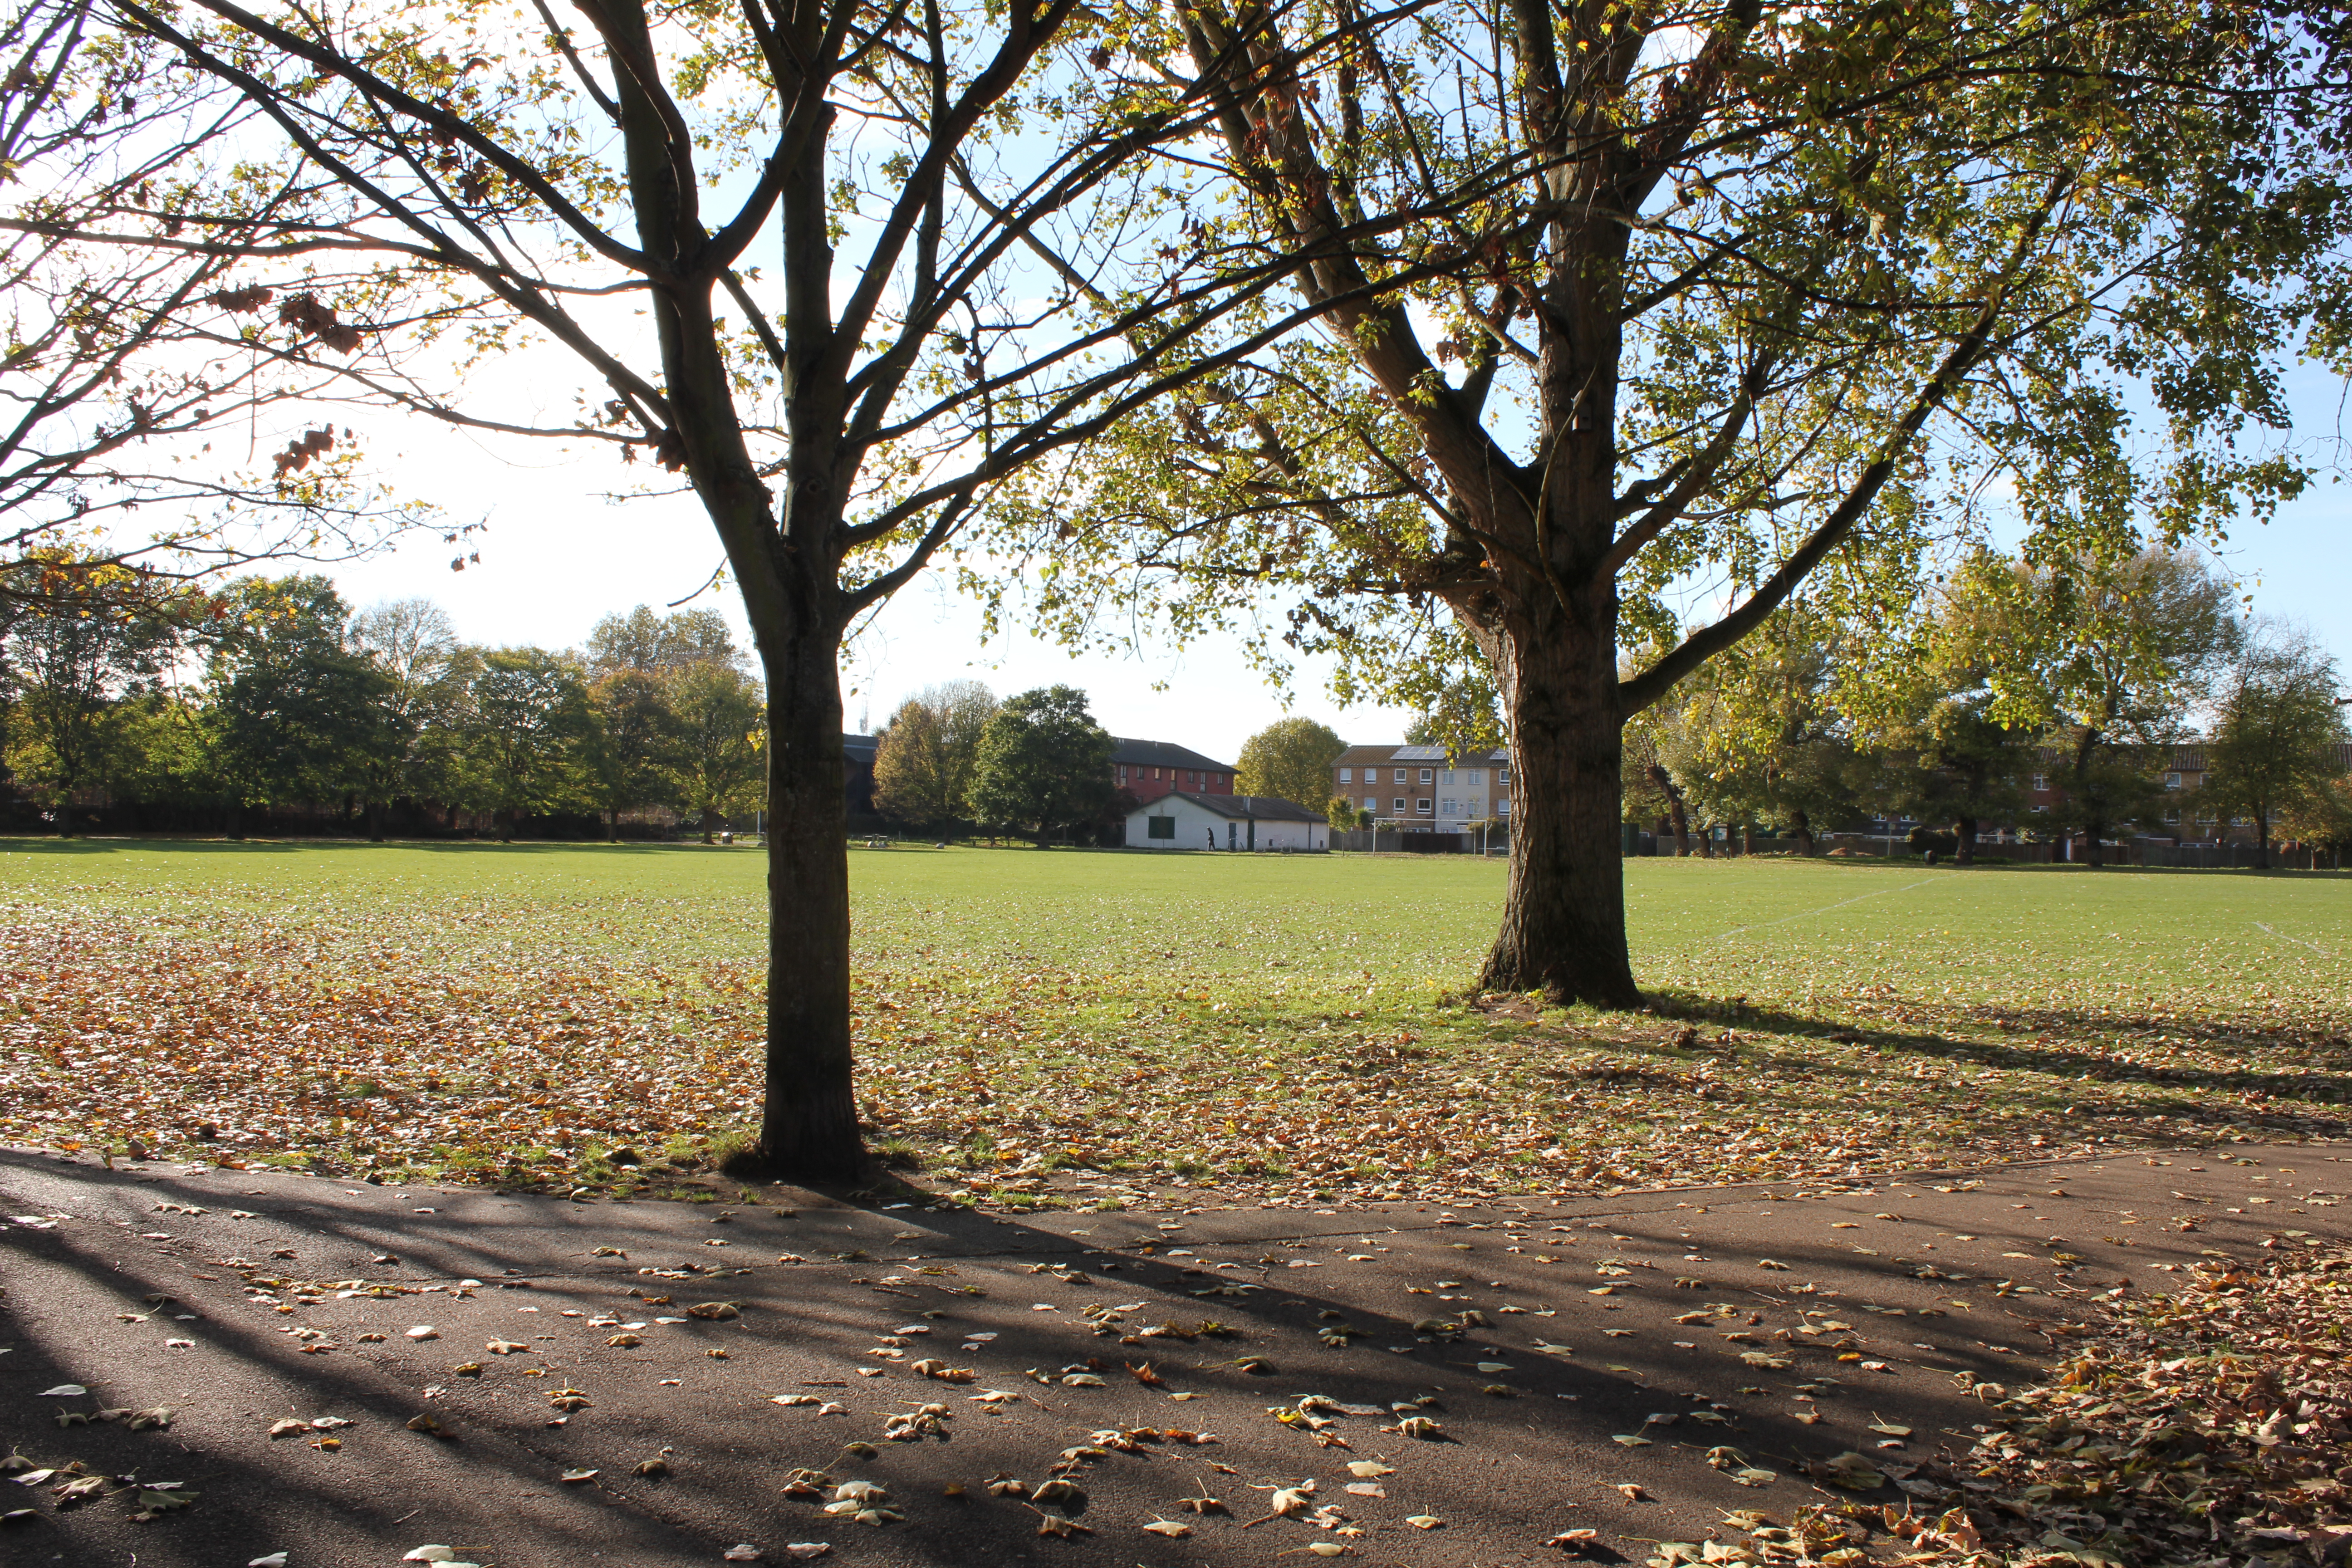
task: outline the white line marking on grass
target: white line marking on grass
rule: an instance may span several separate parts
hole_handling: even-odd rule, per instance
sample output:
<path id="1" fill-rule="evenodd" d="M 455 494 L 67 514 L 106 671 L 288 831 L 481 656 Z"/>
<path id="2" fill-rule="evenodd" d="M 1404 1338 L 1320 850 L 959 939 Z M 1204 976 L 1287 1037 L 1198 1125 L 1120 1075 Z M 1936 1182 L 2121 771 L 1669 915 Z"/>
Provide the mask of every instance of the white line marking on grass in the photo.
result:
<path id="1" fill-rule="evenodd" d="M 1880 889 L 1814 910 L 1753 925 L 1732 928 L 1709 940 L 1721 941 L 1731 936 L 1756 930 L 1765 929 L 1809 918 L 1874 898 L 1906 891 L 1946 879 L 1948 874 L 1921 879 L 1894 889 Z"/>
<path id="2" fill-rule="evenodd" d="M 2278 931 L 2265 922 L 2252 921 L 2253 925 L 2280 941 L 2304 946 L 2325 956 L 2336 956 L 2326 949 L 2306 940 L 2293 937 Z"/>

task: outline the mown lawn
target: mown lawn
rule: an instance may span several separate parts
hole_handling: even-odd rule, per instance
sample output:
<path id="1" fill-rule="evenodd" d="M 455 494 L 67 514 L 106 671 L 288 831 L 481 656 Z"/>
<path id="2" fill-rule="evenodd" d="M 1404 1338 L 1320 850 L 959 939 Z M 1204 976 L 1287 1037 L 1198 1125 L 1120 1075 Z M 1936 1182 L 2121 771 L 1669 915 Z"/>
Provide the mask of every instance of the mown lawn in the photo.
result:
<path id="1" fill-rule="evenodd" d="M 2105 1141 L 2346 1133 L 2352 1052 L 2352 881 L 2326 876 L 2031 868 L 1931 869 L 1915 863 L 1635 860 L 1627 867 L 1635 959 L 1658 1010 L 1612 1016 L 1466 994 L 1500 900 L 1502 864 L 1447 858 L 1293 858 L 906 848 L 854 852 L 865 1108 L 877 1142 L 929 1184 L 991 1202 L 1124 1202 L 1170 1191 L 1320 1201 L 1387 1194 L 1444 1198 L 1725 1179 L 1805 1180 L 1895 1163 L 1969 1162 Z M 657 1187 L 723 1146 L 755 1105 L 762 858 L 749 847 L 0 841 L 0 1140 L 529 1184 Z"/>

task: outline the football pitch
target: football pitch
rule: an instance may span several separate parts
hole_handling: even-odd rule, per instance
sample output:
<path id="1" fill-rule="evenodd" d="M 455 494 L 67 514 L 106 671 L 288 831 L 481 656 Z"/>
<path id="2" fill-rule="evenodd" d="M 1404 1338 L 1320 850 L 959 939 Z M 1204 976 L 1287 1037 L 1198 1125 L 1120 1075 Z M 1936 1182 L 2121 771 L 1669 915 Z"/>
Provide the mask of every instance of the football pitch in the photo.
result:
<path id="1" fill-rule="evenodd" d="M 1450 857 L 1288 857 L 905 847 L 852 851 L 863 1105 L 878 1146 L 944 1188 L 998 1202 L 1115 1202 L 1172 1184 L 1291 1199 L 1393 1192 L 1436 1197 L 1717 1179 L 1780 1179 L 2155 1139 L 2342 1135 L 2352 1066 L 2352 879 L 2323 875 L 1730 859 L 1628 861 L 1627 902 L 1637 973 L 1658 1005 L 1633 1015 L 1550 1009 L 1470 991 L 1501 900 L 1503 863 Z M 763 857 L 747 847 L 0 842 L 7 925 L 0 973 L 0 1139 L 518 1184 L 643 1188 L 656 1152 L 690 1161 L 721 1145 L 756 1104 Z"/>

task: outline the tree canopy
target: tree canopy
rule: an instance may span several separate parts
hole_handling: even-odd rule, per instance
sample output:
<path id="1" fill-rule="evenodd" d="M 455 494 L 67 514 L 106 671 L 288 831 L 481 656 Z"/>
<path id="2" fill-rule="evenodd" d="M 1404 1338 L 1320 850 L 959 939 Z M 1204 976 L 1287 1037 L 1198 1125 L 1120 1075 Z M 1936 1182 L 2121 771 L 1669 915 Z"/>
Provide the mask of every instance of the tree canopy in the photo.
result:
<path id="1" fill-rule="evenodd" d="M 1110 762 L 1117 742 L 1089 714 L 1085 693 L 1064 684 L 1025 691 L 1007 698 L 987 721 L 980 740 L 969 804 L 975 816 L 986 823 L 1013 826 L 1034 833 L 1043 848 L 1055 835 L 1099 820 L 1113 806 L 1117 792 Z"/>
<path id="2" fill-rule="evenodd" d="M 1346 742 L 1325 724 L 1308 719 L 1293 717 L 1280 720 L 1247 738 L 1237 759 L 1234 784 L 1236 794 L 1280 797 L 1312 810 L 1322 810 L 1333 795 L 1332 766 L 1346 749 Z"/>
<path id="3" fill-rule="evenodd" d="M 1376 685 L 1439 606 L 1484 656 L 1505 701 L 1517 767 L 1511 888 L 1486 983 L 1620 1005 L 1635 1002 L 1616 855 L 1622 725 L 1801 595 L 1832 615 L 1897 624 L 1933 551 L 2010 521 L 2032 543 L 2121 554 L 2265 514 L 2306 472 L 2281 446 L 2283 361 L 2342 344 L 2344 36 L 2332 10 L 2090 0 L 1889 6 L 1869 0 L 1772 10 L 1746 0 L 1664 7 L 1453 0 L 1356 38 L 1281 90 L 1220 77 L 1216 132 L 1236 197 L 1206 222 L 1218 242 L 1290 258 L 1299 296 L 1325 307 L 1328 331 L 1296 334 L 1127 421 L 1104 452 L 1030 474 L 1006 529 L 1028 542 L 1040 617 L 1070 637 L 1089 635 L 1114 592 L 1183 636 L 1243 629 L 1267 657 L 1324 651 Z M 1186 11 L 1186 55 L 1198 67 L 1239 36 L 1269 57 L 1315 32 L 1306 16 Z M 1680 607 L 1695 584 L 1717 610 L 1687 622 Z M 1417 216 L 1373 235 L 1365 223 L 1396 210 Z"/>

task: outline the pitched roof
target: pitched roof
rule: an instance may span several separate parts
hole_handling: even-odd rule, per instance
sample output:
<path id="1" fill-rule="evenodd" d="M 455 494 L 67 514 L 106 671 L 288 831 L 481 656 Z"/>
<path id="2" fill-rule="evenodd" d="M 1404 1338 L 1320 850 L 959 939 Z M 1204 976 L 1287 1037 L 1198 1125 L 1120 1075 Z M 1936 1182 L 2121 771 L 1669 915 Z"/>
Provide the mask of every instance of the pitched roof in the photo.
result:
<path id="1" fill-rule="evenodd" d="M 1387 763 L 1400 748 L 1399 743 L 1384 743 L 1351 746 L 1333 762 L 1333 766 L 1350 766 L 1358 764 L 1376 765 Z"/>
<path id="2" fill-rule="evenodd" d="M 1281 797 L 1196 794 L 1179 791 L 1160 799 L 1182 799 L 1220 816 L 1239 820 L 1316 823 L 1327 822 L 1327 817 Z M 1162 804 L 1157 800 L 1137 809 L 1148 812 Z"/>
<path id="3" fill-rule="evenodd" d="M 842 739 L 844 752 L 850 758 L 865 762 L 872 761 L 877 751 L 878 742 L 875 736 L 861 734 L 844 733 Z"/>
<path id="4" fill-rule="evenodd" d="M 1228 773 L 1234 771 L 1234 764 L 1216 761 L 1172 742 L 1116 737 L 1112 763 L 1119 764 L 1206 770 Z"/>

